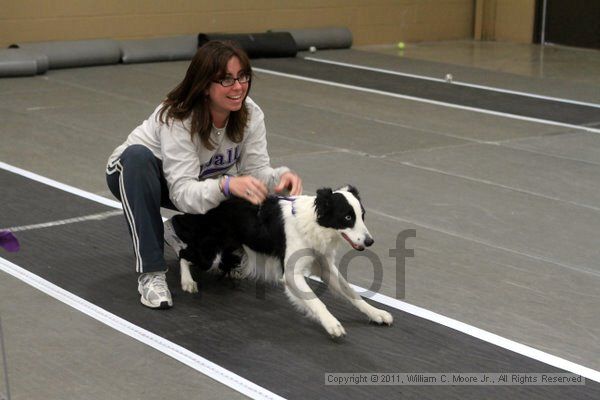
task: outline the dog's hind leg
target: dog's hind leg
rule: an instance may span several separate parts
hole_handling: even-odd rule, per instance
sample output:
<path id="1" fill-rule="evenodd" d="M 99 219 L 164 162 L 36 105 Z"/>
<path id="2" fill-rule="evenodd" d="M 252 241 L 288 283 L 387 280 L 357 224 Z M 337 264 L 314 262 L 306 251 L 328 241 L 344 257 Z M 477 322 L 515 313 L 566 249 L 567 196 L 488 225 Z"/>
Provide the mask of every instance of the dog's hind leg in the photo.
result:
<path id="1" fill-rule="evenodd" d="M 183 291 L 190 293 L 197 293 L 198 289 L 197 282 L 193 280 L 190 270 L 190 263 L 182 257 L 180 260 L 180 264 L 181 286 Z"/>
<path id="2" fill-rule="evenodd" d="M 344 277 L 340 274 L 338 268 L 331 262 L 334 260 L 328 260 L 327 264 L 322 267 L 321 277 L 323 280 L 333 292 L 341 295 L 347 299 L 359 310 L 368 316 L 370 320 L 378 324 L 384 324 L 391 325 L 393 322 L 393 317 L 389 312 L 374 307 L 361 298 L 350 286 Z"/>

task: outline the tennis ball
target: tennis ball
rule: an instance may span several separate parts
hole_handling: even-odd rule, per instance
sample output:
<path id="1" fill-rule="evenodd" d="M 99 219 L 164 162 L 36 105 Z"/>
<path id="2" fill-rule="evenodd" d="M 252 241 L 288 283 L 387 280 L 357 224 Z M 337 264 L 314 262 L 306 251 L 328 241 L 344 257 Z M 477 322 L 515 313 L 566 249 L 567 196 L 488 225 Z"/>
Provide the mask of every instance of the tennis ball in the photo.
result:
<path id="1" fill-rule="evenodd" d="M 405 43 L 401 41 L 397 43 L 397 48 L 402 50 L 403 49 L 405 48 Z"/>
<path id="2" fill-rule="evenodd" d="M 310 52 L 313 53 L 317 51 L 315 50 L 317 50 L 315 46 L 310 46 L 309 49 Z"/>

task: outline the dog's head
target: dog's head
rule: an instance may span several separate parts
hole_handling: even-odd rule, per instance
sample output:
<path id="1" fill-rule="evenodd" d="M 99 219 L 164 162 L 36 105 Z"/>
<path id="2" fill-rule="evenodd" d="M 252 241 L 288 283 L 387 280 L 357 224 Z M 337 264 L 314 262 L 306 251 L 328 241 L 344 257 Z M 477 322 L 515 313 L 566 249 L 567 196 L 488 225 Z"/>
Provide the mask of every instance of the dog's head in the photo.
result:
<path id="1" fill-rule="evenodd" d="M 361 251 L 372 245 L 374 241 L 367 228 L 364 222 L 365 209 L 363 208 L 357 189 L 351 186 L 346 186 L 334 191 L 329 188 L 318 189 L 315 201 L 315 209 L 317 217 L 317 222 L 320 226 L 337 230 L 340 235 L 355 249 Z"/>

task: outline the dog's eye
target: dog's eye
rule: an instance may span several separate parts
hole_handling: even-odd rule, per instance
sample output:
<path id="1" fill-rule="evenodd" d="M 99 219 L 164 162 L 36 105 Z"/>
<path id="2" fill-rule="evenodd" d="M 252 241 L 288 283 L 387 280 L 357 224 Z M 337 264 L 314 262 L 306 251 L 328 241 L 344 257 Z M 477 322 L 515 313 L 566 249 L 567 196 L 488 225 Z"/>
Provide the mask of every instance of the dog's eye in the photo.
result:
<path id="1" fill-rule="evenodd" d="M 352 218 L 353 217 L 349 214 L 345 216 L 345 220 L 350 221 Z"/>

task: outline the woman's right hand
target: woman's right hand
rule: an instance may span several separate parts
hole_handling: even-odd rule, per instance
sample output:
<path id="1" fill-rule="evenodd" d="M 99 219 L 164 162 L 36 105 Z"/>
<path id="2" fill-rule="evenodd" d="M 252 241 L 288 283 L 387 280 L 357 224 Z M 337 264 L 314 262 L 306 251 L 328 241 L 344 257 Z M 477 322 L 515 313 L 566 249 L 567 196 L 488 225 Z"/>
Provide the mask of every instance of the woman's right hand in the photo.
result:
<path id="1" fill-rule="evenodd" d="M 263 182 L 251 176 L 237 176 L 230 178 L 229 187 L 229 193 L 238 197 L 243 198 L 252 203 L 257 205 L 262 203 L 265 199 L 268 193 L 267 187 Z"/>

